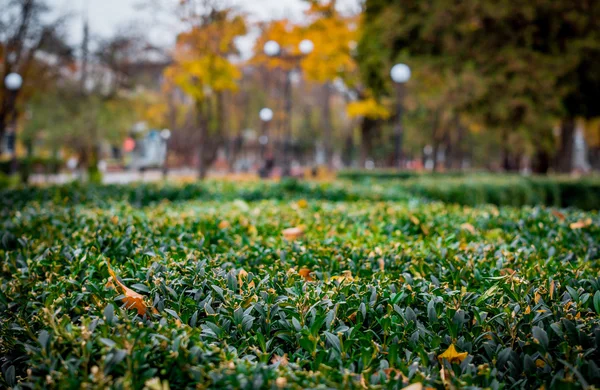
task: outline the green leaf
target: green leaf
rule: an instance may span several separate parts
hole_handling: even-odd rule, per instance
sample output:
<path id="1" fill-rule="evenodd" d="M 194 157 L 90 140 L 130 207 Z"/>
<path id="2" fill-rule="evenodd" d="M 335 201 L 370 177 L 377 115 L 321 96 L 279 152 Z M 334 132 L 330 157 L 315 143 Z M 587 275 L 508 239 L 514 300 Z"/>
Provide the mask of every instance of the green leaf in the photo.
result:
<path id="1" fill-rule="evenodd" d="M 340 353 L 341 353 L 341 345 L 340 340 L 338 336 L 326 331 L 324 333 L 328 342 L 334 349 Z"/>
<path id="2" fill-rule="evenodd" d="M 545 351 L 547 351 L 548 347 L 549 341 L 547 334 L 545 330 L 535 325 L 532 329 L 532 333 L 534 338 L 539 344 L 543 349 Z"/>

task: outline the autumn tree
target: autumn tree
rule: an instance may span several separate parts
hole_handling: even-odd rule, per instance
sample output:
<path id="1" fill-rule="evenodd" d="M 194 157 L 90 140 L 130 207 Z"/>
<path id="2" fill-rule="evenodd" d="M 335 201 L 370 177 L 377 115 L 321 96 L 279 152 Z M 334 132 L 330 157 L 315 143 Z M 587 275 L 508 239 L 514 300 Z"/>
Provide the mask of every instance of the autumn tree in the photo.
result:
<path id="1" fill-rule="evenodd" d="M 333 141 L 333 130 L 331 120 L 331 97 L 333 90 L 333 82 L 337 79 L 342 80 L 348 85 L 352 85 L 356 82 L 353 77 L 357 66 L 352 55 L 352 51 L 358 38 L 358 15 L 342 15 L 336 8 L 336 0 L 321 1 L 309 0 L 310 6 L 306 13 L 309 20 L 308 25 L 301 28 L 304 37 L 314 42 L 314 50 L 302 60 L 302 68 L 309 80 L 320 83 L 322 87 L 322 108 L 321 119 L 326 158 L 326 163 L 331 164 Z"/>
<path id="2" fill-rule="evenodd" d="M 585 72 L 594 61 L 595 29 L 591 28 L 597 18 L 597 2 L 567 1 L 563 2 L 545 1 L 524 4 L 507 2 L 438 0 L 425 3 L 396 2 L 389 0 L 368 0 L 366 4 L 364 34 L 359 45 L 361 69 L 365 82 L 378 94 L 388 94 L 390 88 L 386 70 L 399 59 L 427 66 L 437 73 L 459 78 L 466 73 L 476 79 L 479 89 L 475 95 L 468 89 L 463 89 L 464 101 L 458 105 L 450 98 L 444 99 L 450 109 L 469 116 L 493 136 L 500 139 L 500 159 L 504 169 L 518 169 L 523 154 L 550 157 L 554 148 L 551 126 L 562 116 L 584 106 L 579 99 L 569 110 L 568 96 L 575 97 L 586 88 L 577 81 L 591 78 L 594 72 Z M 538 164 L 541 169 L 549 167 L 547 162 Z M 385 28 L 391 25 L 398 26 L 391 30 Z M 573 136 L 566 136 L 565 141 L 571 140 Z"/>
<path id="3" fill-rule="evenodd" d="M 64 20 L 60 18 L 50 18 L 50 9 L 43 0 L 0 0 L 0 85 L 0 140 L 4 135 L 8 123 L 21 117 L 26 103 L 36 91 L 42 90 L 49 80 L 53 79 L 62 67 L 71 65 L 73 58 L 72 49 L 66 44 L 61 33 Z M 13 72 L 20 74 L 24 81 L 23 86 L 16 93 L 10 93 L 4 85 L 5 76 Z"/>
<path id="4" fill-rule="evenodd" d="M 227 91 L 237 91 L 237 80 L 241 77 L 241 72 L 231 59 L 237 52 L 234 39 L 246 33 L 246 24 L 243 17 L 230 8 L 220 8 L 217 1 L 182 1 L 182 21 L 188 24 L 189 28 L 178 36 L 174 56 L 174 64 L 165 70 L 165 77 L 193 99 L 199 137 L 198 154 L 198 174 L 201 179 L 205 177 L 208 167 L 216 157 L 217 150 L 224 145 L 226 138 L 225 130 L 226 110 L 224 98 Z"/>

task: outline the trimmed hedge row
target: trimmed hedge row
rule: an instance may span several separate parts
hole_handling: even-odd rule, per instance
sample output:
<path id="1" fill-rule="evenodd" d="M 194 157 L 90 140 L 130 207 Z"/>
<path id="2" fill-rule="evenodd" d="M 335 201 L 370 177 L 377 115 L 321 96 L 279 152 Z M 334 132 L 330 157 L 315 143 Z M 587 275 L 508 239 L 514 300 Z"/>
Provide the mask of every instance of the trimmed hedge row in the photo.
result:
<path id="1" fill-rule="evenodd" d="M 571 209 L 559 214 L 543 207 L 470 207 L 414 200 L 408 202 L 291 200 L 163 202 L 140 208 L 123 201 L 100 198 L 111 190 L 127 194 L 140 188 L 158 192 L 156 187 L 90 187 L 96 197 L 78 205 L 58 197 L 47 202 L 31 201 L 1 211 L 0 231 L 0 388 L 113 389 L 403 389 L 412 384 L 411 389 L 523 389 L 590 389 L 600 383 L 600 214 Z M 281 184 L 240 184 L 234 190 L 259 196 L 260 185 L 264 185 L 265 196 L 306 195 L 335 197 L 362 194 L 366 188 L 313 187 L 287 181 Z M 229 188 L 218 183 L 202 184 L 203 191 L 230 199 Z M 291 226 L 303 234 L 285 235 Z M 375 185 L 369 194 L 386 193 Z"/>
<path id="2" fill-rule="evenodd" d="M 207 181 L 181 185 L 158 183 L 142 183 L 130 185 L 113 184 L 109 185 L 83 185 L 77 182 L 65 185 L 45 187 L 27 187 L 0 191 L 0 206 L 7 208 L 20 207 L 24 204 L 34 201 L 42 203 L 48 201 L 62 205 L 85 204 L 90 203 L 101 207 L 114 202 L 123 202 L 138 206 L 144 206 L 164 201 L 177 202 L 192 200 L 233 200 L 240 199 L 245 201 L 295 199 L 307 199 L 337 201 L 378 200 L 407 200 L 410 196 L 395 186 L 387 186 L 347 185 L 341 182 L 325 183 L 304 182 L 291 179 L 278 182 L 261 182 L 238 184 L 233 182 L 215 181 Z"/>
<path id="3" fill-rule="evenodd" d="M 406 200 L 412 196 L 432 200 L 473 206 L 483 204 L 507 205 L 518 207 L 526 205 L 543 205 L 557 207 L 574 207 L 584 210 L 600 210 L 600 178 L 575 179 L 556 177 L 537 177 L 529 178 L 507 175 L 473 175 L 463 177 L 423 177 L 404 180 L 369 180 L 362 182 L 339 181 L 331 183 L 314 183 L 291 180 L 249 183 L 242 186 L 236 183 L 211 181 L 180 185 L 165 185 L 161 183 L 149 183 L 130 185 L 83 185 L 76 183 L 62 186 L 46 187 L 26 187 L 14 190 L 0 191 L 0 205 L 6 208 L 16 207 L 30 201 L 51 201 L 62 204 L 92 203 L 102 205 L 110 201 L 126 202 L 138 206 L 143 206 L 163 201 L 178 202 L 197 199 L 202 200 L 231 200 L 240 199 L 248 201 L 271 199 L 309 199 L 334 201 L 379 200 Z"/>
<path id="4" fill-rule="evenodd" d="M 337 173 L 337 177 L 341 179 L 356 181 L 375 180 L 404 180 L 423 177 L 461 177 L 469 175 L 473 175 L 474 174 L 462 171 L 434 172 L 427 172 L 425 173 L 413 171 L 390 169 L 363 170 L 359 169 L 349 169 L 347 170 L 342 170 Z"/>
<path id="5" fill-rule="evenodd" d="M 461 178 L 417 179 L 403 182 L 400 186 L 409 193 L 434 200 L 471 206 L 488 203 L 498 205 L 508 205 L 517 207 L 525 205 L 542 205 L 558 207 L 575 207 L 585 210 L 591 210 L 600 209 L 600 180 L 596 178 L 579 179 L 559 178 L 545 178 L 539 177 L 527 178 L 515 176 L 482 176 Z"/>

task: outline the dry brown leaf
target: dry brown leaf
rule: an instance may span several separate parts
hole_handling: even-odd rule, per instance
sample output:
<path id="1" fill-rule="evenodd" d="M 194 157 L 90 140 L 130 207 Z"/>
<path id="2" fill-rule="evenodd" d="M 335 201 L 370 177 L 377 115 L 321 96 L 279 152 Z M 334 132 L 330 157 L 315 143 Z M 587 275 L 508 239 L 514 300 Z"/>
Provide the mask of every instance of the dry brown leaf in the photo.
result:
<path id="1" fill-rule="evenodd" d="M 383 371 L 386 375 L 388 379 L 392 379 L 396 380 L 402 378 L 404 379 L 405 377 L 401 371 L 395 368 L 389 367 L 391 368 L 384 369 Z M 411 387 L 409 386 L 404 388 L 404 389 L 409 388 Z"/>
<path id="2" fill-rule="evenodd" d="M 469 223 L 463 223 L 462 225 L 461 223 L 461 228 L 465 230 L 466 230 L 472 234 L 474 234 L 476 233 L 475 229 L 473 225 Z"/>
<path id="3" fill-rule="evenodd" d="M 422 390 L 423 388 L 423 387 L 422 383 L 413 383 L 403 388 L 402 390 Z"/>
<path id="4" fill-rule="evenodd" d="M 277 364 L 278 362 L 280 366 L 287 366 L 289 362 L 288 358 L 287 357 L 287 353 L 286 353 L 282 356 L 274 355 L 271 361 L 272 364 Z"/>
<path id="5" fill-rule="evenodd" d="M 284 377 L 278 377 L 275 382 L 276 386 L 279 388 L 285 388 L 287 385 L 287 379 Z"/>
<path id="6" fill-rule="evenodd" d="M 107 283 L 107 285 L 111 284 L 112 287 L 116 287 L 115 286 L 114 282 L 118 288 L 124 296 L 122 299 L 127 309 L 135 308 L 138 312 L 139 315 L 145 315 L 147 311 L 147 306 L 144 301 L 144 296 L 127 287 L 117 278 L 116 274 L 107 259 L 106 263 L 108 271 L 112 278 L 112 282 Z M 156 312 L 155 308 L 153 312 Z"/>
<path id="7" fill-rule="evenodd" d="M 564 214 L 557 210 L 552 210 L 552 214 L 557 218 L 562 221 L 564 221 L 566 218 Z"/>
<path id="8" fill-rule="evenodd" d="M 282 232 L 285 239 L 291 241 L 301 238 L 304 234 L 304 229 L 301 227 L 291 227 L 293 228 L 288 228 L 283 230 Z"/>
<path id="9" fill-rule="evenodd" d="M 248 275 L 248 274 L 242 267 L 238 273 L 238 284 L 240 287 L 241 288 L 243 286 L 244 282 Z"/>
<path id="10" fill-rule="evenodd" d="M 412 223 L 416 225 L 420 225 L 420 223 L 419 219 L 412 215 L 409 216 L 411 217 L 409 217 Z"/>
<path id="11" fill-rule="evenodd" d="M 456 349 L 454 345 L 455 344 L 451 344 L 446 351 L 439 355 L 437 359 L 441 360 L 445 359 L 451 363 L 457 362 L 458 363 L 462 362 L 467 356 L 468 354 L 467 352 L 463 352 L 459 353 Z"/>
<path id="12" fill-rule="evenodd" d="M 385 268 L 385 263 L 383 258 L 379 258 L 378 260 L 379 268 L 381 272 L 384 272 Z"/>
<path id="13" fill-rule="evenodd" d="M 591 218 L 586 218 L 570 224 L 570 228 L 574 230 L 577 229 L 581 229 L 589 226 L 593 223 L 592 222 Z"/>
<path id="14" fill-rule="evenodd" d="M 554 292 L 555 288 L 555 281 L 553 281 L 555 280 L 551 281 L 549 291 L 550 298 L 552 299 L 553 297 Z"/>
<path id="15" fill-rule="evenodd" d="M 528 305 L 525 310 L 524 313 L 526 314 L 530 314 L 531 312 L 531 307 Z"/>
<path id="16" fill-rule="evenodd" d="M 315 280 L 310 276 L 311 270 L 307 268 L 303 268 L 298 271 L 298 274 L 304 278 L 305 280 L 305 281 L 309 282 Z"/>

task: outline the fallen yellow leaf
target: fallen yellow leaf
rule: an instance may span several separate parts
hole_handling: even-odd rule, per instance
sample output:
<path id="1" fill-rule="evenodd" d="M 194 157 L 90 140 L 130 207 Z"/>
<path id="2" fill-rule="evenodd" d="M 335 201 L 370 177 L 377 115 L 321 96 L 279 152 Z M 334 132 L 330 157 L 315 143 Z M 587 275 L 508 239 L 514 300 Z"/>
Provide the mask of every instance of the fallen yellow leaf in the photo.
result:
<path id="1" fill-rule="evenodd" d="M 554 280 L 550 283 L 549 293 L 551 300 L 553 297 L 553 296 L 555 288 L 555 282 Z"/>
<path id="2" fill-rule="evenodd" d="M 307 268 L 303 268 L 298 271 L 298 274 L 304 278 L 306 282 L 307 281 L 311 281 L 315 280 L 310 276 L 311 270 Z"/>
<path id="3" fill-rule="evenodd" d="M 352 275 L 351 271 L 347 270 L 346 270 L 342 272 L 342 275 L 338 275 L 334 276 L 331 277 L 331 280 L 343 282 L 343 281 L 347 281 L 351 282 L 355 280 L 353 276 Z"/>
<path id="4" fill-rule="evenodd" d="M 384 272 L 385 268 L 385 263 L 383 258 L 379 258 L 378 261 L 379 268 L 381 272 Z"/>
<path id="5" fill-rule="evenodd" d="M 468 355 L 468 353 L 467 352 L 463 352 L 459 353 L 456 349 L 454 344 L 451 344 L 446 351 L 439 355 L 437 359 L 441 360 L 445 359 L 451 363 L 457 362 L 458 363 L 462 362 Z"/>
<path id="6" fill-rule="evenodd" d="M 229 227 L 230 225 L 230 224 L 227 220 L 223 220 L 218 224 L 218 228 L 220 229 L 224 229 Z"/>
<path id="7" fill-rule="evenodd" d="M 108 260 L 106 260 L 108 271 L 112 278 L 112 279 L 121 290 L 121 291 L 124 296 L 121 300 L 125 303 L 126 309 L 135 308 L 138 312 L 139 315 L 145 315 L 147 311 L 147 306 L 144 301 L 144 296 L 134 291 L 123 284 L 117 277 Z M 156 312 L 155 308 L 153 312 Z"/>
<path id="8" fill-rule="evenodd" d="M 298 207 L 301 208 L 307 208 L 308 206 L 308 202 L 304 199 L 300 199 L 297 203 Z"/>
<path id="9" fill-rule="evenodd" d="M 527 308 L 526 308 L 524 313 L 526 314 L 530 314 L 531 313 L 531 309 L 529 305 L 528 304 Z"/>
<path id="10" fill-rule="evenodd" d="M 301 238 L 304 234 L 304 229 L 300 227 L 294 227 L 290 228 L 287 228 L 282 231 L 284 238 L 291 241 L 294 240 Z"/>
<path id="11" fill-rule="evenodd" d="M 564 214 L 556 210 L 552 210 L 552 214 L 557 218 L 562 221 L 564 221 L 566 217 L 565 216 Z"/>
<path id="12" fill-rule="evenodd" d="M 577 229 L 581 229 L 591 225 L 593 223 L 592 222 L 591 218 L 588 218 L 583 220 L 583 219 L 576 222 L 570 224 L 570 228 L 574 230 Z"/>
<path id="13" fill-rule="evenodd" d="M 545 367 L 546 363 L 544 361 L 540 359 L 536 359 L 535 363 L 538 368 L 542 368 Z"/>
<path id="14" fill-rule="evenodd" d="M 422 383 L 413 383 L 403 388 L 402 390 L 422 390 L 423 388 L 423 387 Z"/>

